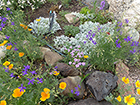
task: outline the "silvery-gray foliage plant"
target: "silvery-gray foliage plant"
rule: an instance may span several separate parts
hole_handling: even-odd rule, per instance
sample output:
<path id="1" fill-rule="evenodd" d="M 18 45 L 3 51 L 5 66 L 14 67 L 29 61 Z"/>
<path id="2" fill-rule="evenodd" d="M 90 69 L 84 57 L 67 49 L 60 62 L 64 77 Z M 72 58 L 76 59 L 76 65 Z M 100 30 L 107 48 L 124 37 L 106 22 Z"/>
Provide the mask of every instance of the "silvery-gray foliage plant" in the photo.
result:
<path id="1" fill-rule="evenodd" d="M 68 48 L 71 46 L 73 46 L 73 48 L 78 48 L 76 47 L 80 45 L 81 47 L 81 52 L 82 50 L 84 54 L 90 54 L 90 49 L 96 48 L 95 47 L 99 44 L 94 45 L 86 36 L 91 29 L 93 33 L 97 33 L 97 32 L 100 27 L 100 31 L 105 32 L 109 32 L 112 36 L 113 38 L 114 29 L 117 22 L 115 21 L 114 23 L 108 22 L 107 24 L 101 25 L 100 24 L 95 22 L 96 23 L 90 22 L 92 21 L 88 21 L 83 24 L 79 26 L 80 31 L 81 32 L 75 35 L 77 36 L 73 37 L 69 38 L 69 37 L 63 35 L 61 36 L 56 37 L 54 40 L 55 44 L 54 45 L 63 52 L 66 51 L 63 49 Z M 105 37 L 99 33 L 98 38 L 99 39 L 101 39 Z M 95 40 L 97 39 L 93 38 L 94 41 L 97 41 Z"/>
<path id="2" fill-rule="evenodd" d="M 34 22 L 31 22 L 28 26 L 32 28 L 33 29 L 35 30 L 32 30 L 32 32 L 37 34 L 38 35 L 42 35 L 48 33 L 49 31 L 50 26 L 48 25 L 50 25 L 49 18 L 40 17 L 37 19 L 42 19 L 39 21 L 34 20 Z M 51 30 L 52 33 L 56 32 L 57 30 L 61 30 L 61 29 L 60 25 L 56 22 L 55 17 L 54 19 L 53 26 Z"/>

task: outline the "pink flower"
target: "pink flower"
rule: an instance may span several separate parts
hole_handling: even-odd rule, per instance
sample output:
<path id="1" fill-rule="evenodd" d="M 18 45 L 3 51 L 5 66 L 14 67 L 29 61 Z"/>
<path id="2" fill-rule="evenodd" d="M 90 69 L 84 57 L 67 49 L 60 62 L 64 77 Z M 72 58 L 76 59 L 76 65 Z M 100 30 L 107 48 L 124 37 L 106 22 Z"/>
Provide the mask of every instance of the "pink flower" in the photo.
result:
<path id="1" fill-rule="evenodd" d="M 71 49 L 68 49 L 68 53 L 70 50 Z"/>
<path id="2" fill-rule="evenodd" d="M 83 63 L 79 62 L 78 65 L 81 65 Z"/>
<path id="3" fill-rule="evenodd" d="M 82 46 L 79 46 L 81 45 L 77 46 L 79 48 Z"/>
<path id="4" fill-rule="evenodd" d="M 69 62 L 69 65 L 73 64 L 71 63 L 73 62 Z"/>
<path id="5" fill-rule="evenodd" d="M 85 64 L 85 62 L 82 62 L 83 67 Z"/>
<path id="6" fill-rule="evenodd" d="M 74 65 L 76 66 L 77 69 L 79 66 L 79 64 Z"/>
<path id="7" fill-rule="evenodd" d="M 72 46 L 70 46 L 70 49 L 72 49 Z"/>
<path id="8" fill-rule="evenodd" d="M 73 65 L 75 65 L 75 62 L 73 62 Z"/>

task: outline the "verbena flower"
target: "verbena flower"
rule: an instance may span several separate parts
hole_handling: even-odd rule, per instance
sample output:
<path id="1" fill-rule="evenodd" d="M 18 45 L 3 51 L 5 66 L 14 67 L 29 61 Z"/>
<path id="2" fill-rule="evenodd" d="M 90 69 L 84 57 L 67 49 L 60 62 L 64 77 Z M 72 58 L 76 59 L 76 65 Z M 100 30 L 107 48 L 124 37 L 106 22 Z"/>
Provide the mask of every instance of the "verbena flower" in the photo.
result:
<path id="1" fill-rule="evenodd" d="M 128 42 L 129 41 L 131 41 L 132 37 L 129 36 L 126 38 L 123 39 Z"/>
<path id="2" fill-rule="evenodd" d="M 12 23 L 10 24 L 14 26 L 15 25 L 14 22 L 10 22 Z"/>
<path id="3" fill-rule="evenodd" d="M 136 86 L 136 88 L 140 88 L 140 83 L 138 79 L 135 84 Z"/>
<path id="4" fill-rule="evenodd" d="M 5 66 L 7 66 L 11 63 L 9 61 L 5 61 L 3 64 Z"/>
<path id="5" fill-rule="evenodd" d="M 120 103 L 121 101 L 121 96 L 120 95 L 116 98 Z"/>
<path id="6" fill-rule="evenodd" d="M 29 85 L 31 84 L 29 83 L 34 84 L 33 82 L 35 81 L 33 77 L 32 79 L 26 78 L 29 80 L 28 85 Z"/>
<path id="7" fill-rule="evenodd" d="M 25 53 L 21 52 L 19 53 L 19 57 L 21 57 L 25 55 L 23 54 Z"/>
<path id="8" fill-rule="evenodd" d="M 103 9 L 105 5 L 105 1 L 104 0 L 100 2 L 102 3 L 99 5 L 101 5 L 100 10 L 104 10 Z"/>
<path id="9" fill-rule="evenodd" d="M 10 36 L 5 35 L 6 38 L 5 39 L 9 40 Z"/>
<path id="10" fill-rule="evenodd" d="M 133 51 L 131 49 L 130 51 L 133 55 L 136 51 L 134 48 Z"/>
<path id="11" fill-rule="evenodd" d="M 10 77 L 15 77 L 13 72 L 12 74 L 11 72 Z"/>
<path id="12" fill-rule="evenodd" d="M 20 92 L 20 89 L 18 88 L 16 88 L 13 92 L 12 96 L 15 98 L 20 97 L 22 96 L 25 91 L 25 90 Z"/>
<path id="13" fill-rule="evenodd" d="M 23 90 L 27 88 L 22 86 L 24 85 L 22 84 L 21 83 L 21 87 L 17 87 L 20 89 L 20 93 L 22 91 L 23 92 L 25 91 Z"/>
<path id="14" fill-rule="evenodd" d="M 116 43 L 116 47 L 120 48 L 122 46 L 120 45 L 121 43 L 117 44 Z"/>
<path id="15" fill-rule="evenodd" d="M 40 84 L 38 83 L 43 83 L 43 78 L 39 79 L 40 78 L 37 78 L 38 82 L 36 83 Z"/>
<path id="16" fill-rule="evenodd" d="M 122 81 L 126 84 L 130 83 L 129 82 L 129 79 L 124 77 L 123 76 Z"/>
<path id="17" fill-rule="evenodd" d="M 127 20 L 126 18 L 125 21 L 128 25 L 129 21 L 128 18 Z"/>
<path id="18" fill-rule="evenodd" d="M 5 9 L 8 11 L 11 9 L 8 7 Z"/>
<path id="19" fill-rule="evenodd" d="M 44 87 L 44 92 L 41 92 L 41 96 L 40 100 L 42 101 L 46 101 L 45 100 L 50 98 L 50 92 L 49 94 L 50 90 L 51 89 L 45 88 Z"/>
<path id="20" fill-rule="evenodd" d="M 124 97 L 124 102 L 128 104 L 126 105 L 132 105 L 136 103 L 136 101 L 134 97 L 131 98 L 131 95 Z"/>
<path id="21" fill-rule="evenodd" d="M 29 72 L 33 74 L 31 75 L 38 74 L 34 71 L 31 71 Z"/>
<path id="22" fill-rule="evenodd" d="M 18 50 L 15 46 L 14 50 L 17 51 Z"/>
<path id="23" fill-rule="evenodd" d="M 1 100 L 0 103 L 0 105 L 6 105 L 7 104 L 5 100 Z"/>
<path id="24" fill-rule="evenodd" d="M 66 88 L 67 84 L 65 82 L 61 82 L 59 85 L 59 88 L 63 90 Z"/>

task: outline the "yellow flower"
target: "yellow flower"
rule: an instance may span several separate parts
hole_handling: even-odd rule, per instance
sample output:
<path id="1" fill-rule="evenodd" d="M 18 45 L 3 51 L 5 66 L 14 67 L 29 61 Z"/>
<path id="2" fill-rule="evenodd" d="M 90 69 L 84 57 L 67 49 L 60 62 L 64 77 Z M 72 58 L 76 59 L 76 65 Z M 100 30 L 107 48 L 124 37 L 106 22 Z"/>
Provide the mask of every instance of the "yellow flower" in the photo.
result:
<path id="1" fill-rule="evenodd" d="M 121 99 L 120 94 L 116 99 L 120 102 L 121 102 Z"/>
<path id="2" fill-rule="evenodd" d="M 21 52 L 19 53 L 19 57 L 21 57 L 25 54 L 22 52 Z"/>
<path id="3" fill-rule="evenodd" d="M 5 100 L 1 100 L 3 101 L 0 101 L 0 105 L 6 105 L 7 104 Z"/>
<path id="4" fill-rule="evenodd" d="M 35 20 L 39 22 L 41 20 L 42 19 L 37 19 Z"/>
<path id="5" fill-rule="evenodd" d="M 20 97 L 21 97 L 25 91 L 23 88 L 24 92 L 22 90 L 21 93 L 19 88 L 16 88 L 13 92 L 12 96 L 15 98 Z"/>
<path id="6" fill-rule="evenodd" d="M 84 58 L 88 58 L 88 55 L 84 55 Z"/>
<path id="7" fill-rule="evenodd" d="M 137 89 L 137 92 L 140 96 L 140 89 Z"/>
<path id="8" fill-rule="evenodd" d="M 9 41 L 5 40 L 4 39 L 3 43 L 0 44 L 0 46 L 3 46 Z"/>
<path id="9" fill-rule="evenodd" d="M 66 83 L 65 82 L 61 82 L 59 85 L 59 88 L 64 90 L 66 87 Z"/>
<path id="10" fill-rule="evenodd" d="M 41 92 L 41 96 L 40 100 L 42 101 L 46 101 L 45 100 L 50 98 L 50 92 L 49 94 L 50 90 L 51 89 L 45 88 L 44 87 L 44 92 Z"/>
<path id="11" fill-rule="evenodd" d="M 5 61 L 3 64 L 5 66 L 7 66 L 11 63 L 9 61 Z"/>
<path id="12" fill-rule="evenodd" d="M 25 27 L 25 25 L 21 24 L 20 25 L 21 27 Z"/>
<path id="13" fill-rule="evenodd" d="M 12 45 L 8 46 L 5 48 L 9 50 L 12 48 Z"/>
<path id="14" fill-rule="evenodd" d="M 125 84 L 128 84 L 129 83 L 129 79 L 127 78 L 126 80 L 125 77 L 123 77 L 122 80 Z"/>
<path id="15" fill-rule="evenodd" d="M 32 29 L 28 29 L 28 31 L 32 31 Z"/>
<path id="16" fill-rule="evenodd" d="M 13 68 L 13 64 L 10 64 L 8 68 L 11 69 Z"/>
<path id="17" fill-rule="evenodd" d="M 135 104 L 136 101 L 134 97 L 131 98 L 131 95 L 124 97 L 124 102 L 128 104 L 126 105 L 131 105 Z"/>
<path id="18" fill-rule="evenodd" d="M 54 73 L 52 73 L 56 76 L 60 74 L 59 73 L 58 71 L 54 71 Z"/>
<path id="19" fill-rule="evenodd" d="M 137 89 L 137 87 L 140 88 L 140 83 L 138 79 L 135 84 Z"/>

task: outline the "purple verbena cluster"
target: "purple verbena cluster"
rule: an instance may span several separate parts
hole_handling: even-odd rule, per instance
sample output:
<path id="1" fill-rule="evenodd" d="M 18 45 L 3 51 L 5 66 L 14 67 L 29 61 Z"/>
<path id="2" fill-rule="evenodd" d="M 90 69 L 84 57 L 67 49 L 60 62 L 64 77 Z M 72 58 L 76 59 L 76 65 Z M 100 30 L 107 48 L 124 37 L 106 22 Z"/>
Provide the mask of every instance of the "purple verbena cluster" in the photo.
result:
<path id="1" fill-rule="evenodd" d="M 78 97 L 80 95 L 80 91 L 78 91 L 78 88 L 82 88 L 81 87 L 78 83 L 78 87 L 75 87 L 75 90 L 71 89 L 71 93 L 74 94 L 76 94 Z"/>

